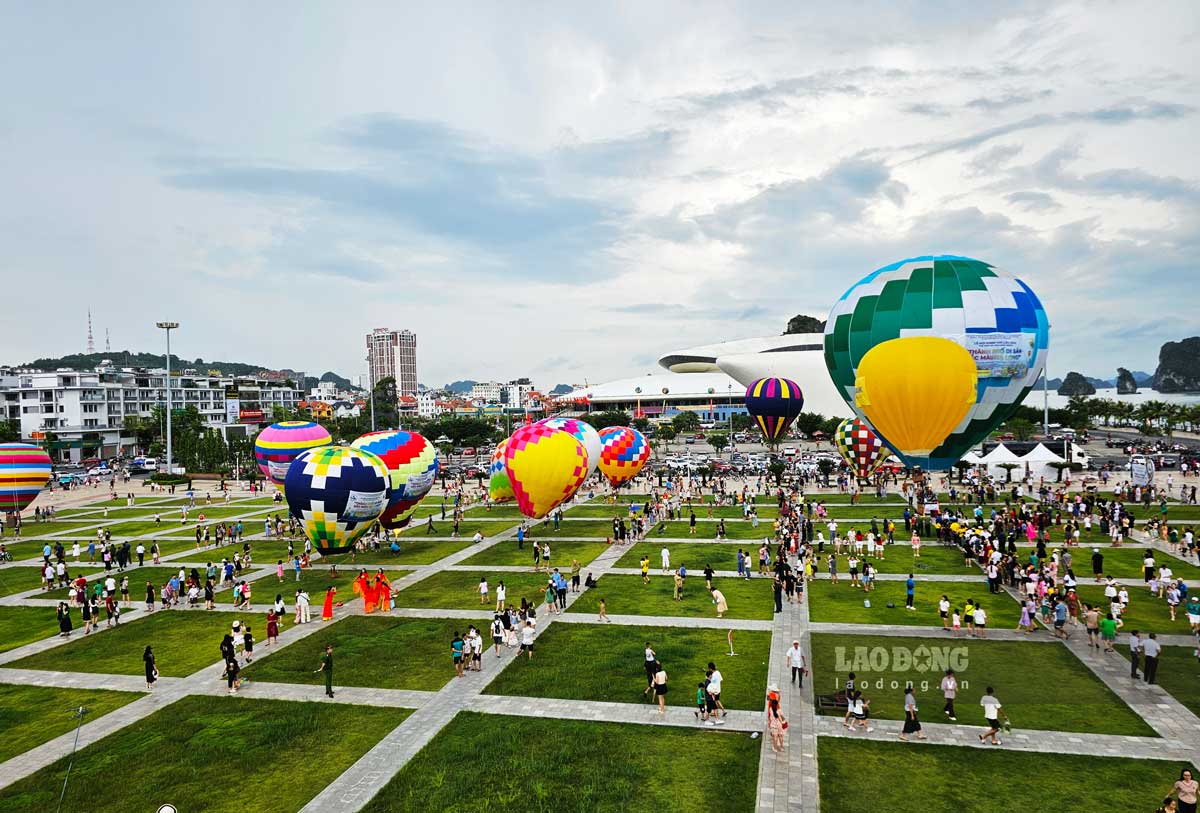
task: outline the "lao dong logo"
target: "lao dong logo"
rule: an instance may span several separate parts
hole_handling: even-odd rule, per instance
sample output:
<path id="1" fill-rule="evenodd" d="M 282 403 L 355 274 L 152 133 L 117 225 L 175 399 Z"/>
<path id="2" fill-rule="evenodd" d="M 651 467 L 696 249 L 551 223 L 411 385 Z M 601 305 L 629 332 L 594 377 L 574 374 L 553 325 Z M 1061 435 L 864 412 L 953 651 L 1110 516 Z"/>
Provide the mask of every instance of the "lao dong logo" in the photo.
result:
<path id="1" fill-rule="evenodd" d="M 888 672 L 906 675 L 905 684 L 910 683 L 913 674 L 939 675 L 950 669 L 957 673 L 964 672 L 969 667 L 968 646 L 954 646 L 932 647 L 921 645 L 914 648 L 905 646 L 883 647 L 879 646 L 835 647 L 835 670 L 838 675 L 834 679 L 839 685 L 847 673 L 855 672 L 857 685 L 864 688 L 871 682 L 863 676 L 879 676 L 874 688 L 883 689 L 886 681 L 882 674 Z M 969 689 L 969 682 L 959 678 L 958 689 Z M 928 679 L 920 683 L 921 691 L 927 691 L 931 684 Z M 901 682 L 893 679 L 891 688 L 900 688 Z M 940 678 L 932 680 L 932 687 L 938 687 Z"/>

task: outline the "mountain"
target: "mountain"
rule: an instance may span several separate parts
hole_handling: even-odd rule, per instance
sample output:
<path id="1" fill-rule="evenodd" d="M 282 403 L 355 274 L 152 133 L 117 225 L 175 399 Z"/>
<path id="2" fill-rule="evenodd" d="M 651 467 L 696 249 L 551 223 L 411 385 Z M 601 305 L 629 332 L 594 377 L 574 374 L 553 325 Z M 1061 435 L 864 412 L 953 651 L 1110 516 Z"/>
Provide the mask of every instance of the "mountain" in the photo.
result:
<path id="1" fill-rule="evenodd" d="M 1139 387 L 1152 385 L 1154 377 L 1154 374 L 1136 370 L 1131 371 L 1133 378 Z"/>
<path id="2" fill-rule="evenodd" d="M 1135 394 L 1138 390 L 1138 386 L 1132 373 L 1127 368 L 1119 367 L 1117 371 L 1116 388 L 1118 394 Z"/>
<path id="3" fill-rule="evenodd" d="M 1190 392 L 1200 391 L 1200 336 L 1185 338 L 1178 342 L 1166 342 L 1160 347 L 1159 363 L 1154 376 L 1153 386 L 1157 391 L 1165 393 Z"/>
<path id="4" fill-rule="evenodd" d="M 81 370 L 92 370 L 108 359 L 117 367 L 163 368 L 166 361 L 165 354 L 148 353 L 125 350 L 114 350 L 106 352 L 86 354 L 71 354 L 56 358 L 40 358 L 17 366 L 48 370 L 64 369 Z M 206 361 L 201 358 L 190 360 L 171 355 L 172 370 L 194 369 L 201 375 L 215 373 L 224 376 L 252 376 L 272 369 L 260 364 L 225 361 Z M 271 371 L 298 382 L 301 374 L 291 368 Z M 349 381 L 328 371 L 319 380 L 332 380 L 349 385 Z M 318 380 L 306 376 L 305 382 Z"/>
<path id="5" fill-rule="evenodd" d="M 569 393 L 574 389 L 570 384 L 560 383 L 553 388 L 548 394 L 553 396 L 557 395 L 561 395 Z"/>
<path id="6" fill-rule="evenodd" d="M 824 332 L 825 328 L 825 322 L 814 317 L 803 315 L 796 315 L 789 320 L 783 335 L 796 334 L 819 334 Z"/>
<path id="7" fill-rule="evenodd" d="M 362 389 L 348 379 L 341 376 L 331 371 L 327 371 L 319 377 L 307 376 L 305 378 L 304 387 L 306 391 L 310 390 L 316 387 L 319 382 L 332 382 L 336 384 L 339 390 L 357 391 Z"/>
<path id="8" fill-rule="evenodd" d="M 1068 396 L 1083 395 L 1087 396 L 1094 395 L 1096 391 L 1095 385 L 1081 374 L 1072 370 L 1067 375 L 1057 390 L 1058 394 Z"/>
<path id="9" fill-rule="evenodd" d="M 457 394 L 468 394 L 473 386 L 477 382 L 473 380 L 460 380 L 449 383 L 442 388 L 445 390 Z"/>

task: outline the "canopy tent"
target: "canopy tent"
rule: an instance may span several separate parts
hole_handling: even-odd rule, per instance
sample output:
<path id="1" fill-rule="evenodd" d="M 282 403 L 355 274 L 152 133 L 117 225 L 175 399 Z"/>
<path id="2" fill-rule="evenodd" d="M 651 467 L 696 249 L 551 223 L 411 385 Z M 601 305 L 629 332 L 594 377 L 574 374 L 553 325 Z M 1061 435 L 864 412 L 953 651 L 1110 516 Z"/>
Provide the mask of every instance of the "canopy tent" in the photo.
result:
<path id="1" fill-rule="evenodd" d="M 1066 462 L 1064 458 L 1049 449 L 1040 442 L 1035 448 L 1021 458 L 1020 462 L 1028 468 L 1029 475 L 1034 478 L 1044 477 L 1049 480 L 1057 479 L 1058 471 L 1052 464 Z"/>
<path id="2" fill-rule="evenodd" d="M 1014 464 L 1012 479 L 1017 480 L 1023 476 L 1024 468 L 1020 465 L 1023 460 L 1005 446 L 1001 444 L 979 459 L 979 464 L 987 467 L 988 474 L 1002 483 L 1008 479 L 1008 469 L 1000 464 Z"/>

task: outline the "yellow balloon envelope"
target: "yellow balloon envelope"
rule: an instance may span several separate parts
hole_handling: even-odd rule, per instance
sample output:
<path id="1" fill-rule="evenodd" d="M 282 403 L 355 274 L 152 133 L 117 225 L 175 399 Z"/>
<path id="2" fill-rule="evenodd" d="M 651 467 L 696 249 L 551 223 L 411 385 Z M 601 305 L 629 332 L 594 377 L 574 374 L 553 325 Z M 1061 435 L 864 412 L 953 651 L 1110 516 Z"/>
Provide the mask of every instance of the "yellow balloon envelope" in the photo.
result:
<path id="1" fill-rule="evenodd" d="M 584 444 L 568 432 L 541 424 L 532 424 L 520 428 L 507 439 L 504 452 L 504 462 L 510 484 L 521 513 L 535 519 L 544 517 L 572 495 L 588 474 L 588 458 Z"/>
<path id="2" fill-rule="evenodd" d="M 957 342 L 937 337 L 919 336 L 888 340 L 875 346 L 859 362 L 855 383 L 855 405 L 871 425 L 909 465 L 920 465 L 955 430 L 977 400 L 977 367 L 971 354 Z"/>

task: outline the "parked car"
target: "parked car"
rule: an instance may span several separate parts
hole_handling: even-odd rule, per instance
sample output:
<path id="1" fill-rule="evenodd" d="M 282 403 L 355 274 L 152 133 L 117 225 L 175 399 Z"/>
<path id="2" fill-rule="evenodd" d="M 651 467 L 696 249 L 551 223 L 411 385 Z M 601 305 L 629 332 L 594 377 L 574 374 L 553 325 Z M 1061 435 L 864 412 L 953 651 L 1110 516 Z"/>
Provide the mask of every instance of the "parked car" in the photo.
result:
<path id="1" fill-rule="evenodd" d="M 473 447 L 466 447 L 462 452 L 463 456 L 474 457 L 476 454 L 476 449 Z"/>
<path id="2" fill-rule="evenodd" d="M 689 445 L 695 443 L 695 438 L 690 436 L 684 438 L 684 443 Z"/>

